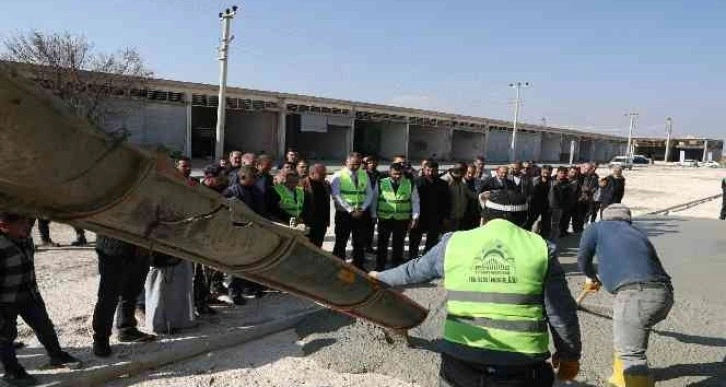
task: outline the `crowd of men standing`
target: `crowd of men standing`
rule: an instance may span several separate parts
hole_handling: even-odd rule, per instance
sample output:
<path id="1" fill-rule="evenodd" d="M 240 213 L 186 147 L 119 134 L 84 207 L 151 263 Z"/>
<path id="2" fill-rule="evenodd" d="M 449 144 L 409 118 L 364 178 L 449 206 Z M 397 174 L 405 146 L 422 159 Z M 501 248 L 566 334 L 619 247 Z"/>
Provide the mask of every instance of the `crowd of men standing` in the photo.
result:
<path id="1" fill-rule="evenodd" d="M 312 244 L 322 248 L 331 220 L 331 199 L 334 205 L 334 255 L 346 260 L 348 242 L 352 238 L 352 264 L 365 270 L 366 253 L 375 255 L 375 271 L 381 271 L 418 257 L 424 234 L 426 238 L 423 252 L 430 250 L 445 232 L 469 230 L 480 226 L 482 205 L 493 191 L 514 190 L 526 196 L 529 210 L 525 227 L 554 242 L 570 232 L 581 233 L 586 223 L 595 221 L 603 209 L 623 199 L 625 180 L 617 166 L 608 177 L 598 177 L 595 163 L 566 167 L 538 166 L 532 162 L 517 162 L 488 171 L 483 157 L 479 157 L 470 164 L 459 161 L 445 171 L 440 171 L 438 161 L 424 159 L 417 171 L 403 155 L 394 157 L 386 172 L 379 171 L 377 157 L 354 152 L 348 155 L 342 168 L 328 177 L 326 164 L 311 164 L 291 149 L 275 169 L 271 156 L 233 151 L 228 157 L 206 167 L 200 181 L 191 176 L 191 161 L 184 157 L 176 160 L 176 168 L 189 187 L 202 186 L 215 191 L 226 198 L 240 200 L 259 216 L 303 230 Z M 209 305 L 219 301 L 242 306 L 246 299 L 262 297 L 265 286 L 157 252 L 150 251 L 100 234 L 96 244 L 100 277 L 98 297 L 93 316 L 93 351 L 99 357 L 111 355 L 110 338 L 115 319 L 118 341 L 141 342 L 154 340 L 155 336 L 137 329 L 137 313 L 142 311 L 145 327 L 153 333 L 172 333 L 195 326 L 194 318 L 216 313 Z M 3 213 L 0 219 L 0 242 L 5 243 L 5 255 L 17 257 L 18 268 L 26 273 L 21 282 L 3 285 L 0 295 L 11 294 L 20 301 L 13 301 L 12 315 L 6 316 L 9 324 L 18 314 L 28 321 L 46 346 L 54 365 L 79 365 L 78 361 L 60 350 L 53 327 L 39 298 L 16 296 L 18 289 L 29 289 L 37 295 L 32 257 L 34 250 L 28 249 L 29 229 L 33 222 L 15 214 Z M 0 351 L 7 375 L 16 382 L 31 379 L 17 362 L 13 347 L 17 333 L 12 322 L 0 336 Z M 57 246 L 50 238 L 47 220 L 38 223 L 43 246 Z M 74 245 L 88 244 L 82 229 L 76 229 L 77 239 Z M 406 236 L 409 241 L 407 255 L 405 251 Z"/>

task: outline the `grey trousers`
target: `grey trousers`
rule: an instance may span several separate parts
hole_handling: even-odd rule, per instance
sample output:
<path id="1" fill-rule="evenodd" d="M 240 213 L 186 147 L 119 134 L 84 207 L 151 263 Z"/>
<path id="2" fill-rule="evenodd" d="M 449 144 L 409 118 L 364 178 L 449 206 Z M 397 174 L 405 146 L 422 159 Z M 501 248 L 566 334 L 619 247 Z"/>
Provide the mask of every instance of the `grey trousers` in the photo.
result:
<path id="1" fill-rule="evenodd" d="M 613 316 L 613 326 L 615 351 L 623 363 L 623 370 L 625 374 L 640 375 L 649 375 L 646 353 L 650 331 L 653 326 L 666 318 L 672 306 L 674 301 L 672 288 L 664 283 L 662 287 L 652 288 L 645 288 L 637 283 L 634 288 L 618 291 L 615 296 Z"/>

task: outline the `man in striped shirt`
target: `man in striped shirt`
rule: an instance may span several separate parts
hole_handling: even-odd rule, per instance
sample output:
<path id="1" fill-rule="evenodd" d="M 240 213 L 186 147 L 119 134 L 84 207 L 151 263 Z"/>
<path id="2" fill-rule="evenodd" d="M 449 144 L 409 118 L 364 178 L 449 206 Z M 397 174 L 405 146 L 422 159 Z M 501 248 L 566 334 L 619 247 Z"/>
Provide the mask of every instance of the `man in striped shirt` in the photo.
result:
<path id="1" fill-rule="evenodd" d="M 33 223 L 31 218 L 7 212 L 0 212 L 0 357 L 5 373 L 2 380 L 11 385 L 32 385 L 37 382 L 35 378 L 28 374 L 18 361 L 13 343 L 17 336 L 17 317 L 20 316 L 32 328 L 38 339 L 45 348 L 50 358 L 50 365 L 56 367 L 78 368 L 82 365 L 80 361 L 61 349 L 53 324 L 48 316 L 46 308 L 37 286 L 34 265 L 34 247 L 30 234 Z"/>

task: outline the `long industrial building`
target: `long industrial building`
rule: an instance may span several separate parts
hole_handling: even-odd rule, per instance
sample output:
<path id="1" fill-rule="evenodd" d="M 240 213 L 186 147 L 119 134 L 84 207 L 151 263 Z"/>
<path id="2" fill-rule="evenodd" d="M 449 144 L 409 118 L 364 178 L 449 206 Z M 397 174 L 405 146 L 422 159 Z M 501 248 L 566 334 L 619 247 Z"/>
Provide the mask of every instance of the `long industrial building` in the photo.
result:
<path id="1" fill-rule="evenodd" d="M 635 150 L 634 153 L 643 155 L 654 160 L 671 162 L 688 160 L 705 161 L 721 161 L 723 154 L 723 140 L 691 137 L 677 137 L 669 140 L 658 138 L 634 138 L 633 145 Z M 666 154 L 666 148 L 668 148 L 667 156 L 668 160 L 665 160 Z"/>
<path id="2" fill-rule="evenodd" d="M 227 91 L 224 148 L 226 152 L 236 150 L 267 153 L 279 158 L 288 148 L 294 148 L 310 159 L 323 160 L 341 160 L 353 150 L 389 159 L 401 153 L 413 160 L 431 157 L 441 160 L 470 160 L 481 154 L 490 162 L 508 161 L 513 122 L 485 118 L 343 100 L 229 87 Z M 194 158 L 205 158 L 213 155 L 218 98 L 216 85 L 155 79 L 144 83 L 144 90 L 133 90 L 122 101 L 124 113 L 105 122 L 107 129 L 125 128 L 131 133 L 130 141 L 140 144 L 162 144 L 168 148 L 180 151 Z M 623 137 L 521 123 L 517 131 L 516 159 L 546 162 L 569 162 L 572 149 L 574 161 L 605 161 L 625 151 L 627 141 Z"/>

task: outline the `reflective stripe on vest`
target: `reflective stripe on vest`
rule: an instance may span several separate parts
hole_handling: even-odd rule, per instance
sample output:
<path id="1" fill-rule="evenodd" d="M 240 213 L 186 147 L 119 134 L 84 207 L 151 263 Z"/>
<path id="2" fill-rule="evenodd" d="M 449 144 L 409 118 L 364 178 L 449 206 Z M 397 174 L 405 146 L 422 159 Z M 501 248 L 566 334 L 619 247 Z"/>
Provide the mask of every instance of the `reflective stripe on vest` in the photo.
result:
<path id="1" fill-rule="evenodd" d="M 304 191 L 302 187 L 295 187 L 295 191 L 294 195 L 284 184 L 276 184 L 274 188 L 280 198 L 279 207 L 289 215 L 296 218 L 300 216 L 302 212 L 304 201 Z"/>
<path id="2" fill-rule="evenodd" d="M 529 232 L 505 220 L 496 219 L 477 229 L 453 233 L 446 246 L 444 266 L 444 285 L 447 291 L 447 317 L 444 329 L 444 339 L 456 343 L 476 349 L 513 352 L 535 355 L 546 354 L 548 350 L 549 335 L 544 312 L 543 292 L 549 260 L 549 251 L 546 243 L 540 236 Z"/>
<path id="3" fill-rule="evenodd" d="M 340 187 L 340 194 L 342 198 L 356 210 L 360 210 L 365 200 L 366 192 L 366 188 L 369 182 L 367 173 L 364 171 L 359 169 L 357 172 L 358 185 L 356 186 L 353 181 L 351 174 L 351 171 L 346 168 L 340 171 L 339 177 Z"/>
<path id="4" fill-rule="evenodd" d="M 377 216 L 381 219 L 388 219 L 405 220 L 411 218 L 412 207 L 411 203 L 412 187 L 411 180 L 407 178 L 402 178 L 399 184 L 398 190 L 394 192 L 391 177 L 380 180 L 378 189 L 379 191 L 377 206 Z"/>

